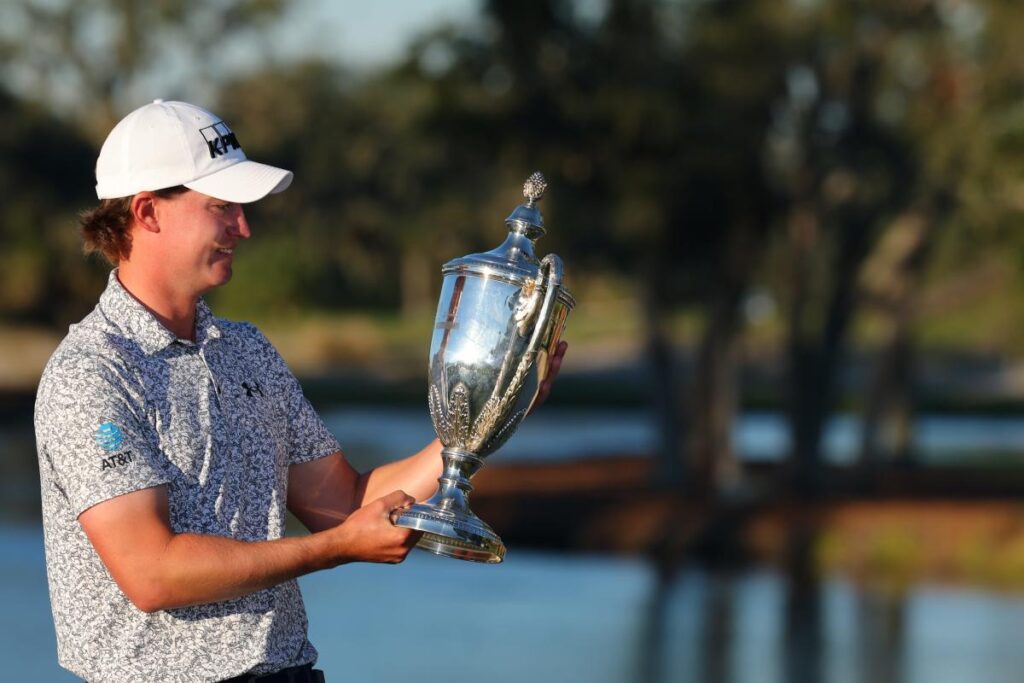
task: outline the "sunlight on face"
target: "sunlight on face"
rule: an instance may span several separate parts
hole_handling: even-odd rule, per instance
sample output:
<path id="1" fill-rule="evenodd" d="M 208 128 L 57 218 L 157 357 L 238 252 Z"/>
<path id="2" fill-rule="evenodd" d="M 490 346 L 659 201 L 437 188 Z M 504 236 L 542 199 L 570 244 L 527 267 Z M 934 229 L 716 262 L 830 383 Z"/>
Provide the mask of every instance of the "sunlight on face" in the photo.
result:
<path id="1" fill-rule="evenodd" d="M 210 289 L 227 283 L 231 277 L 235 250 L 240 242 L 251 235 L 241 204 L 226 202 L 192 190 L 170 198 L 156 198 L 156 208 L 160 229 L 161 256 L 168 277 L 173 277 L 185 288 L 200 294 Z"/>

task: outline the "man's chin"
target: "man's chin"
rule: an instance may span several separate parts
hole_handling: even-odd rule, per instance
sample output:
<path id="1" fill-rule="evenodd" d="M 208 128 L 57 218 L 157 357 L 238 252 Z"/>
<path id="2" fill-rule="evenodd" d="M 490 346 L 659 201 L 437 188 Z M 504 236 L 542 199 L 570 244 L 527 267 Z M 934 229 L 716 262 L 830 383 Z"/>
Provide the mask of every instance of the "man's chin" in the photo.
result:
<path id="1" fill-rule="evenodd" d="M 231 279 L 233 275 L 233 268 L 229 265 L 223 264 L 219 264 L 211 273 L 207 281 L 207 286 L 203 289 L 202 295 L 213 289 L 226 285 Z"/>
<path id="2" fill-rule="evenodd" d="M 232 268 L 228 267 L 226 273 L 219 278 L 213 286 L 218 287 L 223 286 L 229 283 L 232 278 L 233 274 Z"/>

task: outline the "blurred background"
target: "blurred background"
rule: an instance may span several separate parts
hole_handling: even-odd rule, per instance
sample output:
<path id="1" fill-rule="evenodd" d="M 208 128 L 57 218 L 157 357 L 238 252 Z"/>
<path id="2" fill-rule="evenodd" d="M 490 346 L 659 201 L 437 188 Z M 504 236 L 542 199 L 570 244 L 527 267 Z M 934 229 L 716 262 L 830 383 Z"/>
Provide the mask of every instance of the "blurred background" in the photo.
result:
<path id="1" fill-rule="evenodd" d="M 527 174 L 541 169 L 550 181 L 539 253 L 560 253 L 576 300 L 565 337 L 572 345 L 554 395 L 477 476 L 473 505 L 510 546 L 503 566 L 478 566 L 416 553 L 401 567 L 350 566 L 303 579 L 314 641 L 330 680 L 640 681 L 778 682 L 1017 681 L 1024 661 L 1024 231 L 1024 52 L 1012 47 L 1024 26 L 1024 5 L 1008 0 L 407 0 L 374 3 L 320 0 L 9 0 L 0 7 L 0 654 L 12 680 L 72 681 L 57 665 L 46 587 L 31 414 L 37 380 L 57 341 L 96 303 L 109 267 L 81 255 L 74 216 L 95 203 L 93 165 L 104 135 L 125 113 L 157 97 L 197 102 L 228 120 L 250 157 L 295 170 L 292 188 L 247 209 L 255 236 L 238 250 L 233 283 L 208 297 L 219 315 L 256 322 L 278 346 L 358 468 L 412 453 L 434 436 L 426 407 L 426 357 L 444 261 L 499 245 Z"/>

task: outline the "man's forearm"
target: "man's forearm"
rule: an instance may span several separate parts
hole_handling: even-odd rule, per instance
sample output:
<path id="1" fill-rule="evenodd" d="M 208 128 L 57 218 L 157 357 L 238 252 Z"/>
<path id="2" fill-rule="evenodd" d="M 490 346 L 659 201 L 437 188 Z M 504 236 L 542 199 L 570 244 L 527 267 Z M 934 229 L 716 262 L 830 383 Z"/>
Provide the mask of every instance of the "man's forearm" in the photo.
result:
<path id="1" fill-rule="evenodd" d="M 335 566 L 343 561 L 327 538 L 320 534 L 258 542 L 248 542 L 217 536 L 190 534 L 177 534 L 170 537 L 162 550 L 154 557 L 140 557 L 134 580 L 124 576 L 126 592 L 135 605 L 146 612 L 231 599 L 265 589 L 311 572 Z"/>
<path id="2" fill-rule="evenodd" d="M 375 468 L 360 476 L 358 487 L 358 500 L 360 505 L 373 500 L 394 490 L 401 490 L 421 501 L 431 496 L 437 490 L 437 480 L 443 469 L 440 454 L 442 447 L 440 441 L 436 439 L 417 453 L 398 461 Z"/>
<path id="3" fill-rule="evenodd" d="M 293 466 L 289 472 L 289 509 L 312 532 L 324 531 L 342 524 L 352 514 L 369 503 L 397 491 L 405 492 L 417 500 L 427 499 L 437 489 L 437 480 L 442 471 L 441 444 L 435 440 L 415 454 L 395 462 L 380 466 L 363 474 L 356 472 L 340 452 L 327 457 Z"/>

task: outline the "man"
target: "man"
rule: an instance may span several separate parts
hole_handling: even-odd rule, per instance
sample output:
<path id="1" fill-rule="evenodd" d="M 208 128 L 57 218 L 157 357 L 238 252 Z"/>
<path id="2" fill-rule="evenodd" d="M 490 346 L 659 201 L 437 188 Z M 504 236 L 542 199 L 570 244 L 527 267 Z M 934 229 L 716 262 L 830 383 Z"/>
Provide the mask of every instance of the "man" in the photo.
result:
<path id="1" fill-rule="evenodd" d="M 417 533 L 391 525 L 391 513 L 433 493 L 441 468 L 437 440 L 412 456 L 359 475 L 351 467 L 274 348 L 253 325 L 215 318 L 200 296 L 230 280 L 235 248 L 251 234 L 241 205 L 284 190 L 292 180 L 291 172 L 247 160 L 231 128 L 211 113 L 193 105 L 158 100 L 129 114 L 114 128 L 103 145 L 96 167 L 99 207 L 83 216 L 82 232 L 87 250 L 100 251 L 116 267 L 96 308 L 68 334 L 47 365 L 37 394 L 36 419 L 49 582 L 61 665 L 89 681 L 314 681 L 316 652 L 307 639 L 306 617 L 295 577 L 354 561 L 401 563 L 417 539 Z M 313 533 L 302 537 L 283 538 L 286 507 Z M 561 363 L 564 347 L 552 358 L 552 378 Z"/>

